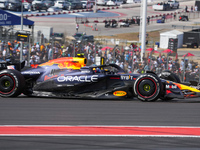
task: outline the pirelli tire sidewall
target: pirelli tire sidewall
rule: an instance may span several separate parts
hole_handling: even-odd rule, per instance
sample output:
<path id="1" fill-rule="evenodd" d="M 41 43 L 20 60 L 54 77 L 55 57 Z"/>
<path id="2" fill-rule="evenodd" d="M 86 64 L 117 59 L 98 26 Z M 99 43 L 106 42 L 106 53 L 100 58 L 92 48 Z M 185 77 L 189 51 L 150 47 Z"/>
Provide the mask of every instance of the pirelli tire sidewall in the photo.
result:
<path id="1" fill-rule="evenodd" d="M 16 97 L 20 94 L 21 94 L 25 86 L 25 80 L 23 76 L 19 71 L 11 69 L 8 69 L 0 71 L 0 96 L 3 97 Z M 5 82 L 7 82 L 6 86 L 5 83 Z"/>
<path id="2" fill-rule="evenodd" d="M 134 95 L 140 100 L 146 102 L 144 101 L 152 102 L 150 101 L 155 101 L 160 97 L 162 86 L 161 80 L 155 75 L 153 74 L 143 74 L 139 76 L 134 83 L 133 88 Z M 140 86 L 141 81 L 142 81 L 144 80 L 148 81 L 148 80 L 153 83 L 156 88 L 154 89 L 152 90 L 154 90 L 152 95 L 148 96 L 143 95 L 140 93 L 140 89 L 138 88 L 142 88 Z"/>

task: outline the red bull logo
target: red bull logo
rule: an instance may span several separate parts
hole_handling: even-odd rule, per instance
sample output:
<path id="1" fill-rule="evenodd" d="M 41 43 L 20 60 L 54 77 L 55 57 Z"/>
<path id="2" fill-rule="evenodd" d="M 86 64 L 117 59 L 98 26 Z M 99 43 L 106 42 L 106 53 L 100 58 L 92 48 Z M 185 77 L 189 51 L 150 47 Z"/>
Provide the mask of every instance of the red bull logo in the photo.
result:
<path id="1" fill-rule="evenodd" d="M 67 61 L 66 62 L 58 63 L 54 63 L 59 65 L 57 66 L 61 69 L 67 68 L 72 69 L 79 69 L 83 66 L 77 62 Z"/>
<path id="2" fill-rule="evenodd" d="M 57 64 L 60 69 L 68 68 L 69 69 L 80 69 L 82 67 L 86 66 L 86 58 L 72 57 L 64 57 L 60 58 L 52 60 L 49 61 L 38 66 L 51 66 L 55 64 Z"/>

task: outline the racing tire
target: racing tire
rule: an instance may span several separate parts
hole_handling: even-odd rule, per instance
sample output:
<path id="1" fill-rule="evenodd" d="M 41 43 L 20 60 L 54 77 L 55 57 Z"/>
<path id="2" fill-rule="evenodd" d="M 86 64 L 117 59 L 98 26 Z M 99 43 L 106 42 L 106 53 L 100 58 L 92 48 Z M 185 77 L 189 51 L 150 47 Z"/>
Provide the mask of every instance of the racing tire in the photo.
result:
<path id="1" fill-rule="evenodd" d="M 134 83 L 133 90 L 135 96 L 140 100 L 144 102 L 150 102 L 155 101 L 160 97 L 162 86 L 161 80 L 155 75 L 153 74 L 143 74 L 138 77 Z"/>
<path id="2" fill-rule="evenodd" d="M 10 69 L 6 69 L 8 70 L 4 70 L 0 72 L 0 96 L 3 97 L 16 97 L 21 94 L 25 85 L 25 80 L 21 73 L 19 71 Z"/>
<path id="3" fill-rule="evenodd" d="M 173 81 L 171 82 L 181 83 L 180 78 L 175 74 L 168 70 L 165 70 L 161 72 L 158 76 L 158 77 L 163 79 Z"/>

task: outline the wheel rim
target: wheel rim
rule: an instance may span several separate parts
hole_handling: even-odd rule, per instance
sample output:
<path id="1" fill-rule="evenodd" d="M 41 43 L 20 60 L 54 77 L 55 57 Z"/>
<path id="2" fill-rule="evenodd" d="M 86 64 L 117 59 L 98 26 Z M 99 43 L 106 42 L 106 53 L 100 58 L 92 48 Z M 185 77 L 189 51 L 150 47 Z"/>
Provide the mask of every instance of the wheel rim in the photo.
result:
<path id="1" fill-rule="evenodd" d="M 157 89 L 157 85 L 156 83 L 152 78 L 146 77 L 147 78 L 143 78 L 139 80 L 136 86 L 137 88 L 137 93 L 142 97 L 146 99 L 149 98 L 153 97 L 156 93 Z"/>
<path id="2" fill-rule="evenodd" d="M 0 75 L 0 93 L 2 94 L 6 94 L 4 95 L 12 93 L 16 86 L 16 83 L 14 77 L 9 74 L 4 74 Z"/>
<path id="3" fill-rule="evenodd" d="M 149 84 L 145 84 L 143 87 L 144 90 L 148 92 L 149 92 L 151 88 Z"/>
<path id="4" fill-rule="evenodd" d="M 4 84 L 5 87 L 9 87 L 10 85 L 10 81 L 5 81 Z"/>

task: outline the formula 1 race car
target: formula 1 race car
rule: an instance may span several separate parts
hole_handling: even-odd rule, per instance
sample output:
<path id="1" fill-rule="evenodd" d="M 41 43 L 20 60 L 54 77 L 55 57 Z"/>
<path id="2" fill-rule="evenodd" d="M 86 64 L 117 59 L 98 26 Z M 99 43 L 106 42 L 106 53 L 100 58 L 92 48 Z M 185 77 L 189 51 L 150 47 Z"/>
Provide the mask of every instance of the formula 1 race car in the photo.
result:
<path id="1" fill-rule="evenodd" d="M 142 101 L 155 101 L 159 98 L 167 100 L 175 98 L 196 97 L 200 96 L 200 90 L 196 89 L 192 87 L 181 84 L 177 76 L 169 72 L 162 72 L 159 78 L 154 72 L 148 71 L 144 74 L 126 74 L 124 70 L 115 64 L 107 64 L 96 66 L 86 66 L 87 62 L 86 58 L 74 57 L 64 57 L 62 58 L 55 59 L 42 64 L 33 66 L 33 68 L 29 68 L 25 70 L 21 71 L 13 69 L 7 69 L 7 65 L 11 65 L 14 64 L 14 67 L 19 68 L 19 64 L 22 67 L 24 63 L 18 64 L 11 61 L 3 62 L 0 63 L 1 72 L 0 70 L 0 96 L 5 97 L 16 97 L 22 93 L 28 96 L 38 96 L 42 97 L 45 96 L 49 97 L 66 98 L 96 99 L 120 99 L 131 98 L 135 97 Z"/>

